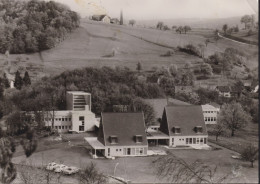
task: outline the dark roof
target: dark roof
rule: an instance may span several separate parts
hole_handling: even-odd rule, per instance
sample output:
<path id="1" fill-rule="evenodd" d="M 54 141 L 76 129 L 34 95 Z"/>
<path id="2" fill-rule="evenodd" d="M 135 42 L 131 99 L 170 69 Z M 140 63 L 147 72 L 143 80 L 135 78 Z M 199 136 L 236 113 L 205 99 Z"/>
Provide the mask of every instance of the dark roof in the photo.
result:
<path id="1" fill-rule="evenodd" d="M 189 105 L 191 104 L 175 99 L 169 98 L 167 99 L 144 99 L 144 101 L 153 107 L 155 115 L 155 118 L 161 118 L 164 110 L 164 107 L 168 105 L 168 106 L 177 105 Z"/>
<path id="2" fill-rule="evenodd" d="M 190 105 L 188 106 L 169 106 L 165 107 L 166 119 L 168 126 L 169 135 L 174 136 L 193 135 L 207 135 L 207 132 L 205 124 L 203 115 L 202 108 L 201 106 Z M 176 134 L 171 130 L 175 127 L 180 127 L 181 131 L 181 133 L 180 134 Z M 203 131 L 200 134 L 196 133 L 194 129 L 197 126 L 201 126 Z"/>
<path id="3" fill-rule="evenodd" d="M 230 92 L 230 87 L 228 86 L 217 86 L 217 89 L 221 92 Z"/>
<path id="4" fill-rule="evenodd" d="M 145 145 L 149 144 L 147 142 L 145 130 L 145 126 L 144 117 L 143 113 L 102 113 L 101 116 L 101 123 L 99 131 L 98 140 L 101 142 L 106 146 L 122 146 L 141 145 Z M 111 136 L 117 136 L 118 140 L 118 144 L 111 144 L 109 140 L 110 135 Z M 142 143 L 136 143 L 135 140 L 135 136 L 137 135 L 141 135 L 143 140 Z"/>

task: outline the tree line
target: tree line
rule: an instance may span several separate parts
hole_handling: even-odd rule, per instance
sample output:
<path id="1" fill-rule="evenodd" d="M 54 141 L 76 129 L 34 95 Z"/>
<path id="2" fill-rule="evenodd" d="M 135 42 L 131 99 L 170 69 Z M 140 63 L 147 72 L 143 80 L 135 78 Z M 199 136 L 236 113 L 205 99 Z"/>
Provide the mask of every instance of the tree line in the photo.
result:
<path id="1" fill-rule="evenodd" d="M 2 25 L 0 29 L 0 53 L 4 53 L 7 51 L 14 54 L 23 53 L 31 53 L 40 51 L 52 48 L 58 43 L 65 39 L 66 35 L 71 32 L 78 27 L 80 22 L 79 17 L 77 13 L 70 10 L 65 6 L 61 4 L 51 1 L 47 2 L 43 1 L 37 1 L 33 0 L 29 1 L 7 0 L 2 0 L 0 4 L 0 22 Z"/>

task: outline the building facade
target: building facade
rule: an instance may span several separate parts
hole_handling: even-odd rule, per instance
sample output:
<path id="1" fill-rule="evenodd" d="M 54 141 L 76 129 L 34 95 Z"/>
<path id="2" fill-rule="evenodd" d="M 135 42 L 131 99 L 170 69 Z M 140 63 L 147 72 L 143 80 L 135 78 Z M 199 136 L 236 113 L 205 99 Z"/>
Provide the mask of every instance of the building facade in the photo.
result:
<path id="1" fill-rule="evenodd" d="M 98 135 L 96 139 L 92 137 L 85 138 L 85 139 L 91 147 L 91 152 L 94 158 L 98 155 L 98 153 L 108 158 L 114 157 L 137 156 L 147 156 L 148 144 L 145 131 L 145 126 L 143 113 L 101 113 L 101 120 Z"/>
<path id="2" fill-rule="evenodd" d="M 207 131 L 205 124 L 201 106 L 190 105 L 188 106 L 166 106 L 163 113 L 160 129 L 163 133 L 169 136 L 169 146 L 173 147 L 184 146 L 199 147 L 207 145 L 207 140 L 208 136 Z"/>
<path id="3" fill-rule="evenodd" d="M 205 124 L 216 124 L 217 122 L 217 117 L 219 113 L 220 109 L 220 107 L 213 107 L 215 106 L 208 104 L 203 105 L 201 106 L 202 108 Z"/>

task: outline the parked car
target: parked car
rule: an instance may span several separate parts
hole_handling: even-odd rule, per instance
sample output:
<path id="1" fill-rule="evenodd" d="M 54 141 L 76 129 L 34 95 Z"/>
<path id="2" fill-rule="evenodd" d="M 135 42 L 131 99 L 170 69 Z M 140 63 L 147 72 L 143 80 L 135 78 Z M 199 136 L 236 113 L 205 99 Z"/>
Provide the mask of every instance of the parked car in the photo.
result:
<path id="1" fill-rule="evenodd" d="M 56 168 L 60 165 L 55 163 L 56 162 L 52 162 L 48 164 L 46 168 L 46 169 L 51 171 L 54 170 L 56 169 L 54 168 Z"/>
<path id="2" fill-rule="evenodd" d="M 61 164 L 59 164 L 54 170 L 54 172 L 59 173 L 63 171 L 63 168 L 64 170 L 67 166 L 68 168 L 68 166 Z"/>
<path id="3" fill-rule="evenodd" d="M 67 167 L 65 168 L 61 171 L 65 174 L 69 175 L 77 173 L 79 170 L 79 168 L 75 167 Z"/>

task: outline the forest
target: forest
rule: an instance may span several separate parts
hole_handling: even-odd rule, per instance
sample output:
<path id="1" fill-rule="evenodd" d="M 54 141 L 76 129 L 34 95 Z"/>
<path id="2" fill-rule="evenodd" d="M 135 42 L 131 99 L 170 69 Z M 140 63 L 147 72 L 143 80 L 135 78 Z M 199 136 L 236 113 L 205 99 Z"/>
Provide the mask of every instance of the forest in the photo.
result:
<path id="1" fill-rule="evenodd" d="M 79 26 L 80 22 L 80 17 L 76 12 L 72 11 L 67 7 L 61 4 L 51 1 L 47 2 L 43 1 L 39 1 L 33 0 L 29 1 L 7 0 L 0 0 L 0 53 L 4 53 L 8 52 L 12 54 L 31 53 L 37 52 L 48 49 L 53 48 L 57 44 L 62 41 L 66 38 L 67 34 L 71 32 Z"/>

